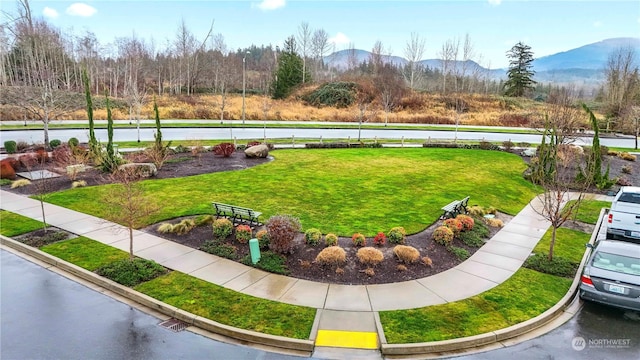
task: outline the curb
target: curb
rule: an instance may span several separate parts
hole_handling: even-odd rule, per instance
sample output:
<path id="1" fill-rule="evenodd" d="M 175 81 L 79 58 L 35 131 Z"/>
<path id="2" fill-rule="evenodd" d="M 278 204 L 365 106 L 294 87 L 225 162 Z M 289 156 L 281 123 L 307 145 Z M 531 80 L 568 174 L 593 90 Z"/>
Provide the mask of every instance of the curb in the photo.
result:
<path id="1" fill-rule="evenodd" d="M 272 335 L 236 328 L 210 320 L 177 308 L 98 275 L 85 269 L 57 258 L 40 250 L 21 243 L 10 238 L 0 235 L 0 244 L 34 258 L 103 288 L 161 313 L 202 329 L 221 335 L 255 344 L 269 346 L 282 349 L 305 352 L 310 354 L 314 348 L 314 342 L 310 340 L 302 340 Z"/>
<path id="2" fill-rule="evenodd" d="M 500 342 L 517 337 L 534 330 L 540 328 L 558 318 L 567 311 L 576 298 L 580 282 L 582 271 L 590 253 L 590 249 L 586 249 L 571 286 L 563 298 L 555 305 L 546 311 L 536 317 L 510 327 L 482 334 L 456 339 L 421 343 L 401 344 L 387 344 L 386 341 L 381 341 L 381 351 L 383 355 L 444 355 L 443 353 L 463 350 L 467 350 Z M 601 209 L 600 215 L 590 239 L 589 243 L 593 244 L 595 241 L 607 210 Z M 379 327 L 379 333 L 383 332 L 382 327 Z"/>

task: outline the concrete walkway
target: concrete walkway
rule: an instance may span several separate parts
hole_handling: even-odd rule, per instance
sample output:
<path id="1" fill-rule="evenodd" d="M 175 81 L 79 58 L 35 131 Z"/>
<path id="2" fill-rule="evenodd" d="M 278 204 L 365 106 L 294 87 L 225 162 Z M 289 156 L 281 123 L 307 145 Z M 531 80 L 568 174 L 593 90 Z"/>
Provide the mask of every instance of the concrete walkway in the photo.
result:
<path id="1" fill-rule="evenodd" d="M 139 231 L 134 231 L 134 252 L 136 256 L 153 260 L 164 266 L 245 294 L 291 304 L 318 308 L 317 330 L 377 332 L 377 311 L 411 309 L 461 300 L 484 292 L 503 282 L 517 271 L 550 226 L 531 206 L 526 206 L 490 240 L 467 260 L 453 268 L 429 277 L 397 283 L 373 285 L 346 285 L 321 283 L 272 274 L 219 257 Z M 45 204 L 46 219 L 48 224 L 126 251 L 129 251 L 129 238 L 125 227 L 85 214 L 50 204 Z M 39 201 L 5 191 L 0 191 L 0 208 L 38 220 L 43 220 Z M 611 201 L 612 197 L 597 195 L 595 199 Z"/>

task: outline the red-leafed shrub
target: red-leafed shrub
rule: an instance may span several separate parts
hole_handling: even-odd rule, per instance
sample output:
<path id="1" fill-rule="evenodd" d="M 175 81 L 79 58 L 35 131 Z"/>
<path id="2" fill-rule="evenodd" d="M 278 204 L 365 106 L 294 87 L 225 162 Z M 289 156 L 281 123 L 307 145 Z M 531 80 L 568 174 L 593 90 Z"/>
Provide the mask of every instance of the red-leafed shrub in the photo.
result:
<path id="1" fill-rule="evenodd" d="M 216 155 L 220 155 L 224 157 L 230 157 L 235 151 L 235 145 L 231 143 L 222 143 L 215 146 L 214 146 L 213 150 Z"/>
<path id="2" fill-rule="evenodd" d="M 35 156 L 38 162 L 40 163 L 44 163 L 49 161 L 49 155 L 45 148 L 39 148 L 37 150 L 36 148 Z"/>
<path id="3" fill-rule="evenodd" d="M 56 164 L 62 165 L 66 165 L 71 164 L 72 156 L 73 155 L 71 147 L 66 143 L 58 146 L 53 150 L 51 156 L 53 160 Z"/>
<path id="4" fill-rule="evenodd" d="M 360 233 L 354 233 L 352 237 L 352 242 L 354 246 L 357 246 L 362 247 L 366 245 L 366 239 L 364 235 Z"/>
<path id="5" fill-rule="evenodd" d="M 301 225 L 298 219 L 289 215 L 277 215 L 270 217 L 266 224 L 269 240 L 269 249 L 280 254 L 289 253 L 293 251 L 294 241 L 296 235 L 301 229 Z"/>
<path id="6" fill-rule="evenodd" d="M 38 160 L 35 155 L 36 154 L 28 153 L 30 154 L 25 154 L 20 156 L 18 159 L 20 166 L 24 168 L 30 169 L 34 167 L 34 166 L 38 164 Z"/>
<path id="7" fill-rule="evenodd" d="M 261 142 L 257 141 L 252 141 L 247 143 L 246 148 L 247 148 L 258 145 L 262 144 Z"/>
<path id="8" fill-rule="evenodd" d="M 475 222 L 473 218 L 467 215 L 461 214 L 460 214 L 456 216 L 456 219 L 459 220 L 462 225 L 462 231 L 468 231 L 472 230 L 475 224 Z"/>
<path id="9" fill-rule="evenodd" d="M 15 170 L 17 170 L 19 166 L 19 162 L 15 158 L 9 157 L 2 160 L 0 162 L 7 163 Z"/>
<path id="10" fill-rule="evenodd" d="M 374 238 L 373 240 L 373 244 L 377 246 L 381 246 L 385 245 L 386 241 L 386 236 L 383 232 L 379 232 Z"/>
<path id="11" fill-rule="evenodd" d="M 0 162 L 0 178 L 13 180 L 16 178 L 16 174 L 14 169 L 9 162 L 3 160 L 3 161 Z"/>
<path id="12" fill-rule="evenodd" d="M 463 225 L 460 220 L 452 218 L 443 221 L 443 225 L 447 227 L 453 232 L 454 236 L 458 235 L 463 229 Z"/>

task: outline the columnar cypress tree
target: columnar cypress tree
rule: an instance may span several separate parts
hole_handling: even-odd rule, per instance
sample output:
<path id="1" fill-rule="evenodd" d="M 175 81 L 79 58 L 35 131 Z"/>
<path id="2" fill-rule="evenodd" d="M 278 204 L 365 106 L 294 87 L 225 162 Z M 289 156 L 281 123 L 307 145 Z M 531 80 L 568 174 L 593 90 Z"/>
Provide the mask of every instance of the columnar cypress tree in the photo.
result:
<path id="1" fill-rule="evenodd" d="M 510 59 L 509 64 L 509 69 L 507 73 L 508 79 L 504 85 L 505 91 L 505 95 L 518 97 L 526 95 L 529 91 L 533 89 L 536 83 L 532 78 L 535 72 L 532 70 L 533 54 L 531 47 L 526 45 L 521 42 L 519 42 L 507 52 L 507 57 Z"/>
<path id="2" fill-rule="evenodd" d="M 93 114 L 93 110 L 92 99 L 90 91 L 90 81 L 86 69 L 82 69 L 82 79 L 85 90 L 86 101 L 87 105 L 87 113 L 89 124 L 89 145 L 91 153 L 95 156 L 99 154 L 98 144 L 97 140 L 95 136 Z"/>

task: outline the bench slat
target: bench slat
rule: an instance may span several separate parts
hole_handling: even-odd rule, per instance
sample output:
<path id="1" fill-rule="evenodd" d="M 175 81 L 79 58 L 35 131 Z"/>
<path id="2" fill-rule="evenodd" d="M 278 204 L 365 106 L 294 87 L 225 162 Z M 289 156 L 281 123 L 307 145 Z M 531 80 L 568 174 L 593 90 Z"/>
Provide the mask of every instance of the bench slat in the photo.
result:
<path id="1" fill-rule="evenodd" d="M 215 209 L 217 217 L 223 216 L 232 218 L 235 222 L 245 220 L 252 224 L 258 225 L 260 224 L 258 220 L 262 213 L 261 212 L 257 212 L 251 209 L 232 205 L 220 203 L 213 202 L 212 204 Z"/>

